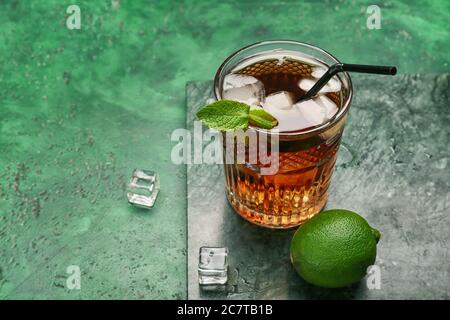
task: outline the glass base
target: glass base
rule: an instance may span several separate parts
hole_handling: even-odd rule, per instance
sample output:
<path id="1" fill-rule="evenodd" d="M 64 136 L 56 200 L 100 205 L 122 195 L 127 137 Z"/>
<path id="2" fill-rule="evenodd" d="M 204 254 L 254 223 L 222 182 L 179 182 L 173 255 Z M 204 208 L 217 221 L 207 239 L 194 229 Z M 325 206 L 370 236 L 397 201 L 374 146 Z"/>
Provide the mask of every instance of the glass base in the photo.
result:
<path id="1" fill-rule="evenodd" d="M 304 208 L 301 213 L 286 215 L 279 214 L 277 215 L 269 214 L 258 212 L 248 207 L 244 204 L 239 202 L 229 190 L 226 190 L 226 194 L 229 202 L 235 211 L 235 212 L 248 221 L 259 226 L 274 229 L 288 229 L 297 227 L 311 218 L 320 212 L 321 212 L 325 205 L 328 198 L 328 192 L 325 192 L 318 202 L 317 200 L 314 205 Z"/>

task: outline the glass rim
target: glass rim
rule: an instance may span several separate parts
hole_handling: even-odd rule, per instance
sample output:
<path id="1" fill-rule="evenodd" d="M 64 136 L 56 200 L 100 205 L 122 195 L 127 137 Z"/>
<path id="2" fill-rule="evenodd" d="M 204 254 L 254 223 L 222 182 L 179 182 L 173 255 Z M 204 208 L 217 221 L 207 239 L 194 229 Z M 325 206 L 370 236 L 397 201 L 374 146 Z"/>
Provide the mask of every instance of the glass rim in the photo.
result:
<path id="1" fill-rule="evenodd" d="M 348 82 L 348 97 L 344 102 L 336 116 L 329 121 L 317 126 L 312 127 L 306 130 L 298 131 L 274 132 L 274 131 L 252 126 L 249 126 L 249 128 L 267 135 L 276 135 L 288 137 L 309 136 L 313 134 L 318 134 L 330 128 L 340 121 L 347 113 L 353 97 L 353 87 L 350 75 L 346 72 L 340 73 Z M 214 87 L 214 95 L 217 100 L 222 100 L 220 89 L 221 76 L 226 65 L 232 58 L 246 50 L 263 45 L 278 44 L 284 44 L 301 45 L 322 53 L 327 56 L 336 63 L 341 63 L 336 57 L 324 49 L 308 43 L 292 40 L 264 40 L 243 47 L 229 55 L 219 67 L 216 72 L 213 83 Z"/>

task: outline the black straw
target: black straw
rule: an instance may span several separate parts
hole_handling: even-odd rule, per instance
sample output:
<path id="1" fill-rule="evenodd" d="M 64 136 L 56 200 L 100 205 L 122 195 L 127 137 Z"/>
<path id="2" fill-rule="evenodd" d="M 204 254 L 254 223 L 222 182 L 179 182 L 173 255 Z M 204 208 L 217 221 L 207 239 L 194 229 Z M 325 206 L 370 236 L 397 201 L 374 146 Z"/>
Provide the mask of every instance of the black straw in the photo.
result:
<path id="1" fill-rule="evenodd" d="M 300 102 L 311 98 L 315 96 L 331 78 L 335 75 L 340 72 L 354 72 L 375 74 L 394 75 L 397 73 L 397 68 L 394 66 L 386 66 L 366 65 L 352 64 L 338 63 L 331 66 L 326 72 L 315 84 L 305 95 L 306 96 L 301 97 Z"/>

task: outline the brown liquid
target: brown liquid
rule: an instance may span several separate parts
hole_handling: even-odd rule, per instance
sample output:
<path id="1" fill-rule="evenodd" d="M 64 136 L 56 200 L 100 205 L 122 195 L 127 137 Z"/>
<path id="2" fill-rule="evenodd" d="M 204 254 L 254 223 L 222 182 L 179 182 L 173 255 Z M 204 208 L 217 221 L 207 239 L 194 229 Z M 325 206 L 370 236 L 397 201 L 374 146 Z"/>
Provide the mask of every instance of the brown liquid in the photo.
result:
<path id="1" fill-rule="evenodd" d="M 293 140 L 284 140 L 280 138 L 279 156 L 279 171 L 274 175 L 261 175 L 258 170 L 261 164 L 254 165 L 248 164 L 225 164 L 225 171 L 227 194 L 230 203 L 241 216 L 254 223 L 271 228 L 285 228 L 297 226 L 321 211 L 324 206 L 328 196 L 327 192 L 336 158 L 345 119 L 342 119 L 324 132 L 308 138 L 301 137 Z M 298 100 L 305 93 L 298 86 L 299 79 L 311 76 L 311 65 L 295 60 L 285 60 L 281 65 L 278 59 L 270 59 L 258 62 L 241 69 L 237 73 L 249 75 L 258 79 L 265 85 L 266 95 L 280 91 L 291 91 Z M 339 107 L 341 99 L 342 92 L 327 94 Z M 247 145 L 246 154 L 249 151 Z"/>

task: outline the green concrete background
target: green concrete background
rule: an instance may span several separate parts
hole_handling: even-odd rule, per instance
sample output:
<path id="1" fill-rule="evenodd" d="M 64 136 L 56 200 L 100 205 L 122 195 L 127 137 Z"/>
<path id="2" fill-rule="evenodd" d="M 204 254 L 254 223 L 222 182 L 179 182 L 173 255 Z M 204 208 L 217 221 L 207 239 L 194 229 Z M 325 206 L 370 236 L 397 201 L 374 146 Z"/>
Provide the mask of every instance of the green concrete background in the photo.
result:
<path id="1" fill-rule="evenodd" d="M 217 67 L 226 56 L 240 47 L 259 40 L 284 38 L 310 42 L 328 50 L 344 61 L 358 63 L 396 64 L 401 73 L 449 73 L 449 33 L 450 3 L 446 1 L 378 1 L 382 15 L 382 30 L 366 29 L 366 8 L 372 1 L 136 1 L 63 1 L 4 1 L 0 6 L 0 299 L 35 299 L 46 298 L 69 299 L 122 299 L 186 298 L 186 168 L 172 164 L 170 134 L 176 128 L 184 127 L 186 113 L 184 87 L 187 81 L 211 79 Z M 153 169 L 160 173 L 162 191 L 152 211 L 137 210 L 127 205 L 124 195 L 125 185 L 134 167 Z M 81 30 L 68 30 L 65 25 L 67 5 L 76 4 L 81 8 Z M 68 265 L 79 265 L 82 273 L 81 290 L 69 290 L 65 287 Z"/>

